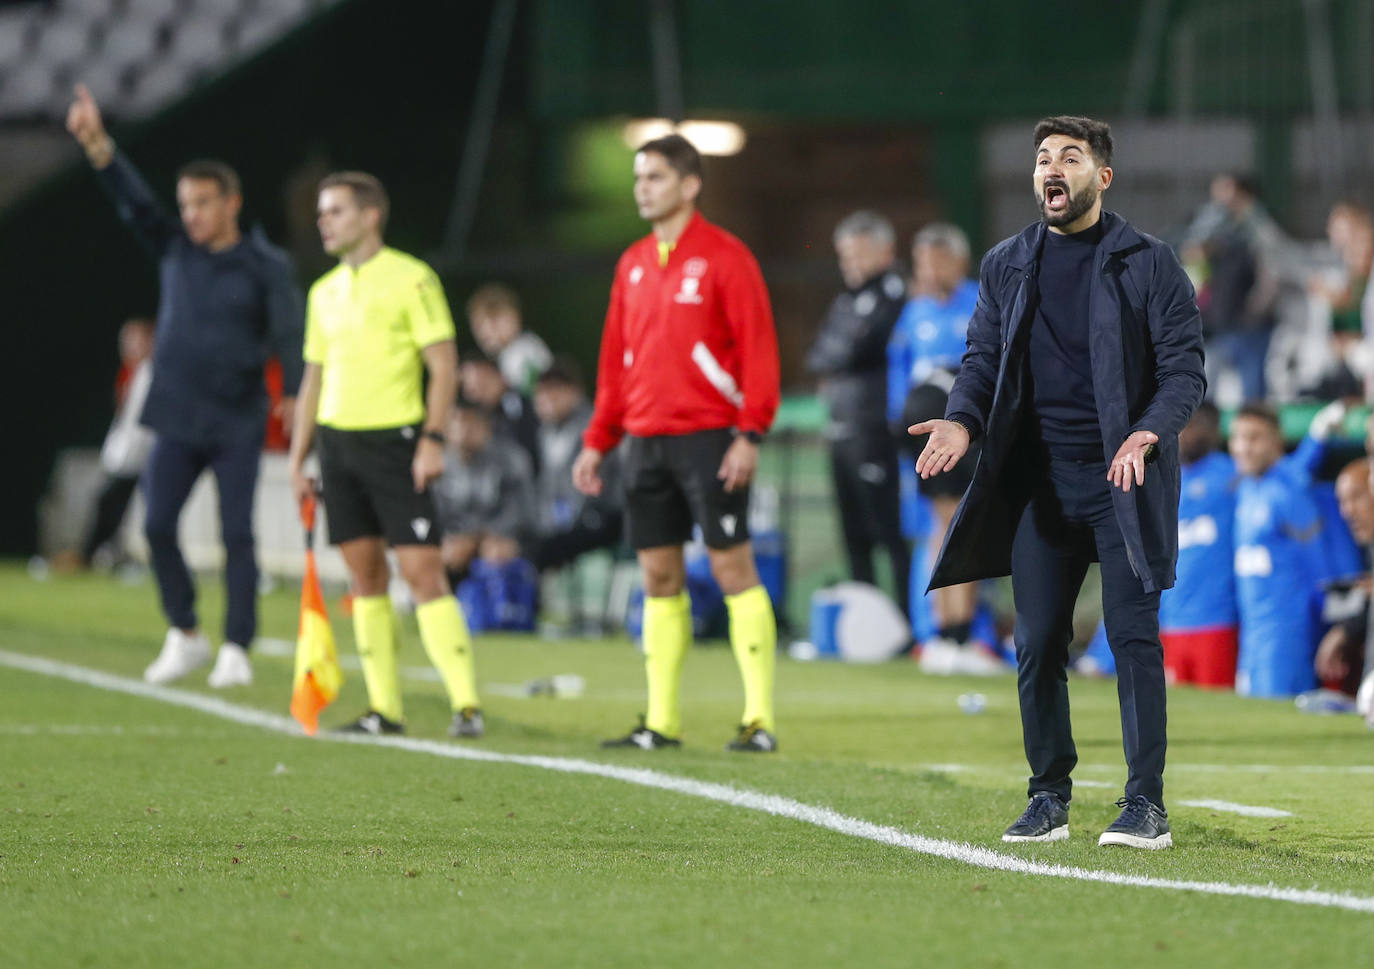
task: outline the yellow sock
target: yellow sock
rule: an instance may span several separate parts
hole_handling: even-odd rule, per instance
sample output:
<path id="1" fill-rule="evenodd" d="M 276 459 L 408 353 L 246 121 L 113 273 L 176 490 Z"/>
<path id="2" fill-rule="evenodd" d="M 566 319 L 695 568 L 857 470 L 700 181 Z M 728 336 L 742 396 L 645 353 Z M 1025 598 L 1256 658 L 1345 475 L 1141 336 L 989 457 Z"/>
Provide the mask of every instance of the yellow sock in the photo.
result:
<path id="1" fill-rule="evenodd" d="M 432 663 L 440 673 L 454 711 L 480 706 L 475 686 L 475 671 L 471 636 L 464 617 L 454 596 L 444 595 L 416 607 L 416 615 L 423 645 Z"/>
<path id="2" fill-rule="evenodd" d="M 643 638 L 648 696 L 648 705 L 645 722 L 648 727 L 669 738 L 678 738 L 681 732 L 680 686 L 683 662 L 693 640 L 689 596 L 683 591 L 671 597 L 644 597 Z"/>
<path id="3" fill-rule="evenodd" d="M 352 615 L 356 642 L 368 695 L 370 708 L 388 719 L 398 723 L 402 722 L 403 710 L 397 674 L 396 656 L 398 644 L 394 614 L 389 596 L 354 597 Z"/>
<path id="4" fill-rule="evenodd" d="M 745 694 L 745 708 L 742 720 L 745 725 L 758 721 L 764 729 L 772 731 L 774 727 L 773 700 L 775 672 L 777 630 L 770 597 L 760 584 L 736 595 L 725 597 L 729 618 L 731 645 L 741 673 Z"/>

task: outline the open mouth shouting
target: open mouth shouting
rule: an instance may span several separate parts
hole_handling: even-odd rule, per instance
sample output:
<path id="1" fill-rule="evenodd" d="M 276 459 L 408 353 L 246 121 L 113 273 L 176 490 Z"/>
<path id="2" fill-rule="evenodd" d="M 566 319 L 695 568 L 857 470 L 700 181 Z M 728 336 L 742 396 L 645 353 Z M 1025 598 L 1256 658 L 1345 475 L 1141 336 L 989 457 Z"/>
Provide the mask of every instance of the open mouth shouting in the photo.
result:
<path id="1" fill-rule="evenodd" d="M 1046 178 L 1043 187 L 1043 205 L 1047 212 L 1056 213 L 1061 213 L 1067 210 L 1070 202 L 1070 197 L 1067 183 L 1060 179 Z"/>

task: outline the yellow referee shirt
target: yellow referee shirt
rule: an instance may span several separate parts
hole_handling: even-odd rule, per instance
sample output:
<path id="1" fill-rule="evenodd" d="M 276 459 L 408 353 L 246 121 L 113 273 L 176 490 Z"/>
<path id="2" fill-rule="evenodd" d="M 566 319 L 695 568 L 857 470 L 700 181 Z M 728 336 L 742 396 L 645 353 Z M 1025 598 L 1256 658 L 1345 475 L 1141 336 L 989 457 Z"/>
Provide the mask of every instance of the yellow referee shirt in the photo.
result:
<path id="1" fill-rule="evenodd" d="M 426 410 L 422 396 L 422 348 L 456 337 L 452 316 L 437 275 L 424 261 L 385 246 L 372 258 L 357 268 L 342 263 L 316 281 L 309 292 L 303 359 L 322 368 L 317 423 L 341 430 L 359 430 L 402 426 L 422 421 Z"/>

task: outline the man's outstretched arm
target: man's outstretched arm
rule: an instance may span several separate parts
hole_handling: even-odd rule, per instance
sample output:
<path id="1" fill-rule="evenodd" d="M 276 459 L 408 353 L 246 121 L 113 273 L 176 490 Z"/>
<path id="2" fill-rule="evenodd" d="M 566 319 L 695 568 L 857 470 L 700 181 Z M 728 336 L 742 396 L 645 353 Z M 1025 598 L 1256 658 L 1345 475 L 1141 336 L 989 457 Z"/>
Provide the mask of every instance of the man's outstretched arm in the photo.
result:
<path id="1" fill-rule="evenodd" d="M 180 226 L 162 207 L 136 168 L 120 154 L 105 128 L 97 103 L 85 85 L 78 84 L 67 117 L 66 128 L 80 144 L 103 187 L 111 197 L 121 218 L 135 231 L 156 257 L 160 257 L 170 241 L 180 230 Z"/>

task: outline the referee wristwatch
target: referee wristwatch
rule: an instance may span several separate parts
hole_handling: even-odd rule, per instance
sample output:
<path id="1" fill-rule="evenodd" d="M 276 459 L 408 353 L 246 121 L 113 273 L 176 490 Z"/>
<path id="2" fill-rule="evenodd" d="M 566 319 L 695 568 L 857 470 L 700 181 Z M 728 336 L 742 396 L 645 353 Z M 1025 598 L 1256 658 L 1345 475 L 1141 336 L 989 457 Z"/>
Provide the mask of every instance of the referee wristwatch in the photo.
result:
<path id="1" fill-rule="evenodd" d="M 446 438 L 444 433 L 437 429 L 427 429 L 421 431 L 421 437 L 441 445 L 446 445 Z"/>
<path id="2" fill-rule="evenodd" d="M 762 432 L 754 430 L 742 431 L 737 432 L 737 436 L 744 438 L 756 446 L 762 443 L 764 436 Z"/>

